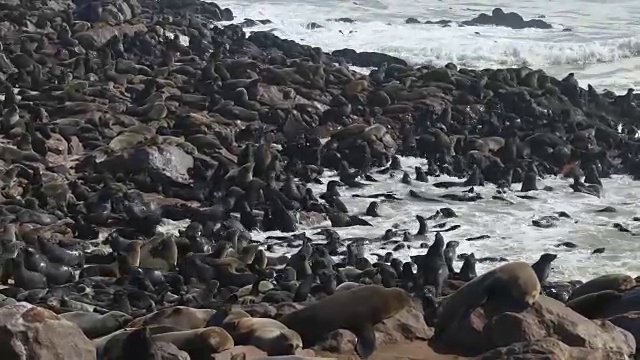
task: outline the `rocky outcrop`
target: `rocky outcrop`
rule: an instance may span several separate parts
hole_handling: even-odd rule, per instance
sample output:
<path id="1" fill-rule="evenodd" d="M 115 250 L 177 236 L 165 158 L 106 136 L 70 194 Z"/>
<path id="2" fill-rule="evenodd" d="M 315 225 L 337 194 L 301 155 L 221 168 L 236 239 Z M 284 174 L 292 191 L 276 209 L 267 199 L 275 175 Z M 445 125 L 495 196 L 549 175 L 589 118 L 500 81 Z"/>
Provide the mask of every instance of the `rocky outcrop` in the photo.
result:
<path id="1" fill-rule="evenodd" d="M 469 26 L 482 26 L 489 25 L 505 27 L 516 29 L 534 28 L 537 29 L 549 29 L 553 28 L 551 24 L 539 19 L 533 19 L 525 21 L 522 16 L 514 12 L 505 13 L 501 8 L 495 8 L 490 15 L 482 13 L 472 20 L 462 22 L 461 24 Z"/>
<path id="2" fill-rule="evenodd" d="M 343 49 L 339 50 L 334 50 L 331 54 L 333 57 L 342 59 L 351 65 L 362 67 L 378 67 L 385 63 L 389 65 L 393 64 L 406 66 L 407 62 L 399 58 L 382 53 L 374 52 L 360 52 L 350 49 Z"/>
<path id="3" fill-rule="evenodd" d="M 548 338 L 558 341 L 570 348 L 582 348 L 592 351 L 601 351 L 605 353 L 622 353 L 628 355 L 635 353 L 635 340 L 630 333 L 617 327 L 607 320 L 590 320 L 568 308 L 560 302 L 542 295 L 533 306 L 525 310 L 506 304 L 497 299 L 491 300 L 480 307 L 473 309 L 468 316 L 463 316 L 449 326 L 445 332 L 437 338 L 437 345 L 472 355 L 478 355 L 501 347 L 509 349 L 504 351 L 527 351 L 534 345 L 526 344 Z M 525 345 L 512 345 L 524 342 Z"/>
<path id="4" fill-rule="evenodd" d="M 7 359 L 32 360 L 59 360 L 80 359 L 87 360 L 96 359 L 96 352 L 92 343 L 75 324 L 62 319 L 53 312 L 27 303 L 22 302 L 14 305 L 10 305 L 0 308 L 0 348 L 2 348 L 2 358 Z"/>
<path id="5" fill-rule="evenodd" d="M 537 340 L 526 342 L 515 343 L 508 346 L 499 348 L 493 350 L 472 359 L 478 360 L 513 359 L 536 359 L 545 358 L 568 360 L 597 359 L 602 360 L 615 360 L 627 358 L 628 354 L 624 352 L 612 350 L 591 349 L 582 347 L 571 347 L 556 339 L 552 338 L 545 338 Z"/>

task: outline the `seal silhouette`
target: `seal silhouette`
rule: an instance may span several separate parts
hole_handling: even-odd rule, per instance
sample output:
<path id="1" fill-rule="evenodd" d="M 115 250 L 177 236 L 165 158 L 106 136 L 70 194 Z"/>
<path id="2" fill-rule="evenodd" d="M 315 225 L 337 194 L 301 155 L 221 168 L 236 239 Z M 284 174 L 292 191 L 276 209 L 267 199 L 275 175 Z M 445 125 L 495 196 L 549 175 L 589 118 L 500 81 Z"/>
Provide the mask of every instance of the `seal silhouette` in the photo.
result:
<path id="1" fill-rule="evenodd" d="M 386 319 L 395 315 L 410 305 L 411 301 L 409 294 L 404 290 L 397 288 L 386 288 L 376 285 L 364 285 L 350 290 L 340 291 L 306 307 L 283 316 L 278 320 L 284 325 L 300 334 L 306 348 L 311 346 L 331 331 L 345 329 L 354 333 L 357 338 L 356 350 L 361 357 L 367 358 L 375 351 L 376 341 L 374 326 Z"/>

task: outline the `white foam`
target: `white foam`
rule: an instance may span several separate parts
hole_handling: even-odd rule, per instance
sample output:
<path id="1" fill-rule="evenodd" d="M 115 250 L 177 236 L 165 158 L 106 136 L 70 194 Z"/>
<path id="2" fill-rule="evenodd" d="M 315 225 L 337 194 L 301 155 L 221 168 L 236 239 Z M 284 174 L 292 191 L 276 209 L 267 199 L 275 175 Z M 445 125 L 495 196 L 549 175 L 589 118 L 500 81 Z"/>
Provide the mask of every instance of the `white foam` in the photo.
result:
<path id="1" fill-rule="evenodd" d="M 414 64 L 432 63 L 442 65 L 448 62 L 475 68 L 517 66 L 525 65 L 535 68 L 549 68 L 553 76 L 563 76 L 569 71 L 605 63 L 610 64 L 637 56 L 640 52 L 640 37 L 634 31 L 640 23 L 631 14 L 635 10 L 640 13 L 640 4 L 629 0 L 619 0 L 617 6 L 604 10 L 599 3 L 581 0 L 553 3 L 553 9 L 548 2 L 540 0 L 518 4 L 517 8 L 503 5 L 505 11 L 516 11 L 528 18 L 544 15 L 557 28 L 550 30 L 514 30 L 497 27 L 441 27 L 437 25 L 403 24 L 406 17 L 415 17 L 423 21 L 445 19 L 460 21 L 470 19 L 482 12 L 490 12 L 493 7 L 502 5 L 487 0 L 468 3 L 461 1 L 438 2 L 423 0 L 409 3 L 401 0 L 351 1 L 332 0 L 319 2 L 287 1 L 262 1 L 237 0 L 220 4 L 230 7 L 241 22 L 244 18 L 269 19 L 274 23 L 246 30 L 250 31 L 272 29 L 278 36 L 330 50 L 352 48 L 358 51 L 377 51 L 400 57 Z M 582 72 L 580 80 L 621 92 L 634 85 L 640 85 L 640 77 L 630 75 L 619 81 L 613 81 L 608 71 L 617 69 L 615 64 L 610 67 L 596 67 L 600 72 Z M 333 22 L 328 19 L 346 17 L 354 19 L 355 23 Z M 305 27 L 309 22 L 316 22 L 325 28 L 310 30 Z M 572 28 L 573 32 L 561 32 L 562 27 Z"/>

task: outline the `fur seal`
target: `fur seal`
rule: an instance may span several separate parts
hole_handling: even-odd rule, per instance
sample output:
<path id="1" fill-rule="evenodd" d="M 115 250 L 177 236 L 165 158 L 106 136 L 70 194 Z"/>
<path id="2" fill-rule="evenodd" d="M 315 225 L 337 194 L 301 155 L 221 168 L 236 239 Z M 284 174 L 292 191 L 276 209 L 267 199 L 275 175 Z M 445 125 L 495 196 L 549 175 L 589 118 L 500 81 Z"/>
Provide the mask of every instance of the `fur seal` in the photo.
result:
<path id="1" fill-rule="evenodd" d="M 623 274 L 607 274 L 590 280 L 574 289 L 569 297 L 568 301 L 570 301 L 584 296 L 589 294 L 601 292 L 607 290 L 612 290 L 620 292 L 633 288 L 636 284 L 634 278 L 629 275 Z"/>
<path id="2" fill-rule="evenodd" d="M 306 348 L 311 346 L 331 331 L 345 329 L 354 333 L 357 338 L 356 350 L 361 357 L 366 358 L 374 352 L 376 347 L 376 339 L 373 326 L 394 315 L 411 305 L 410 295 L 404 290 L 397 288 L 388 289 L 375 285 L 364 285 L 350 290 L 337 292 L 330 296 L 323 299 L 304 308 L 285 315 L 279 319 L 281 323 L 300 334 Z"/>
<path id="3" fill-rule="evenodd" d="M 102 315 L 94 312 L 73 311 L 75 312 L 64 313 L 59 315 L 60 317 L 77 325 L 89 339 L 93 339 L 110 334 L 124 327 L 128 323 L 132 321 L 132 317 L 124 313 L 116 311 L 112 311 Z"/>
<path id="4" fill-rule="evenodd" d="M 214 310 L 206 309 L 196 309 L 184 306 L 176 306 L 174 307 L 166 308 L 145 316 L 135 319 L 126 326 L 128 328 L 137 328 L 154 325 L 163 325 L 172 326 L 178 329 L 190 330 L 204 327 L 208 320 L 215 312 Z"/>
<path id="5" fill-rule="evenodd" d="M 269 355 L 292 355 L 298 350 L 302 348 L 302 340 L 300 335 L 280 322 L 276 320 L 268 318 L 254 318 L 245 312 L 240 310 L 232 310 L 222 322 L 221 327 L 229 332 L 238 345 L 252 345 L 264 351 Z"/>
<path id="6" fill-rule="evenodd" d="M 566 306 L 578 313 L 590 319 L 594 319 L 602 317 L 606 309 L 609 309 L 611 305 L 624 297 L 619 291 L 610 290 L 598 291 L 600 292 L 591 293 L 581 296 L 567 302 Z"/>
<path id="7" fill-rule="evenodd" d="M 366 214 L 367 216 L 376 217 L 380 217 L 379 212 L 378 214 L 379 204 L 377 201 L 372 201 L 369 205 L 366 210 Z"/>
<path id="8" fill-rule="evenodd" d="M 497 294 L 505 295 L 521 304 L 529 306 L 536 302 L 540 295 L 541 287 L 536 274 L 527 262 L 512 262 L 500 266 L 468 282 L 452 294 L 445 298 L 436 320 L 435 329 L 436 336 L 443 334 L 448 326 L 456 321 L 460 317 L 465 316 L 468 312 L 484 303 L 488 297 Z"/>
<path id="9" fill-rule="evenodd" d="M 540 257 L 535 263 L 531 265 L 533 269 L 538 277 L 540 283 L 544 283 L 547 279 L 550 273 L 551 267 L 551 263 L 557 258 L 557 254 L 545 253 L 540 256 Z"/>
<path id="10" fill-rule="evenodd" d="M 228 332 L 219 327 L 206 327 L 206 328 L 164 333 L 151 336 L 155 342 L 165 342 L 173 344 L 179 349 L 187 352 L 192 359 L 209 359 L 215 354 L 229 349 L 234 346 L 234 340 Z"/>

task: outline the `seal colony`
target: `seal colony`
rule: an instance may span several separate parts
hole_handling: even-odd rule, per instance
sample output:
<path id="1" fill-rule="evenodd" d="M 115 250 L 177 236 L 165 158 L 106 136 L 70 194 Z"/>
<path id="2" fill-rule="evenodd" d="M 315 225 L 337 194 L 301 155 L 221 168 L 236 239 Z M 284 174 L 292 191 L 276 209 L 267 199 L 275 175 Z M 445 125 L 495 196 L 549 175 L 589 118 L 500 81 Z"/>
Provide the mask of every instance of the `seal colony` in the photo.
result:
<path id="1" fill-rule="evenodd" d="M 555 254 L 545 254 L 536 265 L 513 261 L 477 276 L 476 261 L 504 261 L 457 253 L 458 241 L 444 239 L 461 227 L 445 223 L 456 215 L 445 201 L 478 201 L 482 197 L 473 189 L 487 182 L 497 184 L 499 200 L 521 181 L 523 193 L 537 189 L 537 177 L 562 173 L 574 177 L 573 190 L 600 197 L 603 178 L 621 172 L 640 178 L 634 121 L 640 113 L 632 90 L 623 97 L 581 88 L 571 73 L 562 81 L 528 68 L 471 70 L 454 65 L 413 67 L 389 55 L 341 50 L 331 54 L 260 31 L 247 36 L 240 25 L 216 25 L 234 19 L 231 10 L 198 0 L 26 1 L 3 2 L 0 58 L 1 120 L 0 124 L 1 268 L 1 313 L 27 302 L 52 311 L 47 317 L 72 324 L 91 340 L 98 359 L 209 359 L 225 352 L 236 360 L 247 355 L 232 353 L 240 346 L 255 347 L 269 356 L 304 356 L 309 347 L 322 352 L 330 335 L 349 330 L 357 338 L 349 350 L 367 359 L 387 340 L 375 334 L 412 313 L 420 325 L 435 324 L 437 338 L 453 333 L 454 320 L 499 298 L 533 309 L 549 296 L 569 303 L 567 307 L 594 319 L 608 313 L 620 301 L 628 307 L 636 280 L 625 274 L 608 275 L 583 284 L 546 282 Z M 377 237 L 342 238 L 328 227 L 311 236 L 297 230 L 328 218 L 332 227 L 371 226 L 380 216 L 379 203 L 404 199 L 392 193 L 366 194 L 367 185 L 389 175 L 405 183 L 432 183 L 441 173 L 461 179 L 457 182 L 435 182 L 433 186 L 453 191 L 437 198 L 411 189 L 405 196 L 443 206 L 432 216 L 415 215 L 420 227 L 416 234 L 393 228 Z M 368 209 L 348 209 L 341 199 L 341 187 L 362 189 L 361 197 L 372 199 Z M 426 158 L 429 164 L 412 179 L 400 162 L 401 154 Z M 190 222 L 176 237 L 157 230 L 163 219 Z M 368 242 L 392 249 L 371 262 L 363 251 Z M 322 184 L 325 171 L 335 171 L 340 179 L 327 182 L 324 193 L 314 194 L 308 184 Z M 253 239 L 252 233 L 275 230 L 289 234 L 262 242 Z M 408 246 L 424 252 L 404 262 L 393 253 Z M 375 67 L 367 77 L 349 70 L 347 65 L 355 62 Z M 537 219 L 538 227 L 551 227 L 563 214 Z M 274 248 L 289 248 L 295 252 L 274 257 Z M 459 258 L 465 262 L 458 272 L 453 262 Z"/>

